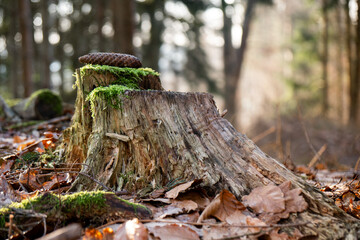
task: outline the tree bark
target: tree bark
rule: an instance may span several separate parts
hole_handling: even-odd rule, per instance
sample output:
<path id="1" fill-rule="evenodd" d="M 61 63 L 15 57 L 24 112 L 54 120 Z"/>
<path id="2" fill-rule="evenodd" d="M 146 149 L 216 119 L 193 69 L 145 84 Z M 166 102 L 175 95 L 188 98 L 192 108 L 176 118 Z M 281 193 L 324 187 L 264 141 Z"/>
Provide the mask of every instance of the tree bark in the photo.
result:
<path id="1" fill-rule="evenodd" d="M 337 239 L 350 235 L 354 236 L 359 228 L 359 222 L 335 206 L 333 201 L 298 177 L 276 160 L 263 153 L 250 139 L 235 130 L 233 126 L 219 114 L 212 96 L 206 93 L 182 93 L 162 91 L 129 91 L 120 96 L 121 109 L 115 109 L 109 106 L 107 102 L 99 98 L 93 100 L 93 110 L 92 114 L 83 101 L 86 93 L 97 82 L 112 82 L 111 74 L 100 76 L 95 72 L 79 77 L 79 84 L 77 106 L 72 125 L 63 136 L 67 143 L 67 150 L 74 154 L 66 160 L 70 163 L 77 161 L 83 164 L 82 173 L 93 176 L 107 186 L 116 189 L 124 189 L 135 191 L 147 188 L 163 187 L 175 179 L 188 180 L 201 179 L 203 187 L 207 188 L 209 192 L 215 192 L 227 188 L 239 198 L 250 193 L 252 189 L 273 183 L 280 184 L 290 180 L 294 186 L 300 188 L 309 206 L 307 211 L 292 216 L 288 221 L 293 222 L 311 221 L 312 224 L 301 227 L 301 233 L 316 235 L 321 239 Z M 80 174 L 72 187 L 72 190 L 94 190 L 100 187 Z"/>
<path id="2" fill-rule="evenodd" d="M 125 53 L 134 55 L 135 51 L 133 45 L 134 23 L 134 1 L 130 0 L 124 0 L 120 1 L 116 0 L 112 0 L 113 23 L 114 31 L 114 43 L 113 41 L 114 46 L 113 50 L 116 52 Z"/>
<path id="3" fill-rule="evenodd" d="M 26 97 L 30 96 L 32 90 L 32 86 L 33 56 L 33 52 L 32 29 L 32 21 L 31 12 L 30 1 L 26 0 L 19 0 L 19 11 L 20 27 L 22 38 L 22 56 L 23 78 L 22 76 L 23 81 L 24 95 Z"/>
<path id="4" fill-rule="evenodd" d="M 51 86 L 50 71 L 50 46 L 48 38 L 49 36 L 49 16 L 48 9 L 49 1 L 42 1 L 41 4 L 42 24 L 43 35 L 43 39 L 41 53 L 42 64 L 43 68 L 43 72 L 42 87 L 45 88 L 50 88 Z"/>
<path id="5" fill-rule="evenodd" d="M 323 116 L 326 116 L 328 111 L 329 106 L 328 101 L 328 57 L 329 53 L 328 44 L 329 26 L 328 5 L 328 1 L 326 0 L 322 0 L 322 12 L 324 25 L 323 34 L 323 45 L 322 66 L 322 70 L 323 86 L 322 107 L 322 112 Z"/>
<path id="6" fill-rule="evenodd" d="M 354 78 L 351 79 L 350 86 L 350 122 L 354 124 L 356 124 L 358 119 L 359 111 L 359 94 L 360 88 L 359 90 L 360 84 L 360 23 L 359 19 L 360 15 L 360 8 L 358 6 L 357 12 L 358 20 L 356 28 L 356 63 L 355 74 Z M 360 5 L 360 0 L 356 1 L 360 7 Z"/>
<path id="7" fill-rule="evenodd" d="M 255 6 L 257 0 L 251 0 L 247 1 L 244 20 L 242 28 L 243 31 L 241 39 L 241 45 L 237 50 L 233 46 L 231 38 L 232 38 L 231 31 L 232 22 L 231 18 L 227 17 L 225 9 L 227 4 L 223 0 L 222 5 L 224 20 L 224 26 L 223 30 L 224 36 L 224 58 L 225 92 L 225 106 L 228 110 L 227 117 L 237 128 L 236 117 L 236 113 L 239 107 L 239 105 L 236 100 L 236 94 L 238 91 L 241 73 L 246 49 L 247 49 L 247 41 L 249 34 Z"/>
<path id="8" fill-rule="evenodd" d="M 145 10 L 149 13 L 151 26 L 150 37 L 149 43 L 143 46 L 143 61 L 144 65 L 157 70 L 159 69 L 159 64 L 158 66 L 160 55 L 160 49 L 162 42 L 162 35 L 164 28 L 164 24 L 162 19 L 157 19 L 155 16 L 156 12 L 158 11 L 164 14 L 164 4 L 165 6 L 164 0 L 156 0 L 151 2 L 144 2 Z"/>
<path id="9" fill-rule="evenodd" d="M 346 35 L 345 33 L 346 39 L 346 43 L 347 63 L 348 78 L 346 86 L 347 85 L 348 86 L 346 90 L 347 94 L 347 98 L 349 101 L 350 99 L 349 104 L 351 101 L 351 97 L 352 95 L 350 87 L 352 83 L 354 76 L 353 66 L 352 45 L 352 24 L 351 22 L 349 4 L 350 0 L 346 0 L 344 5 L 346 20 Z M 349 124 L 352 121 L 350 115 L 351 115 L 350 110 L 350 105 L 347 106 L 349 106 L 348 117 Z"/>
<path id="10" fill-rule="evenodd" d="M 105 8 L 107 4 L 108 1 L 101 0 L 97 0 L 96 3 L 97 8 L 96 14 L 96 18 L 98 29 L 97 33 L 98 47 L 97 47 L 100 52 L 104 51 L 104 37 L 102 33 L 102 28 L 104 23 L 105 15 Z"/>

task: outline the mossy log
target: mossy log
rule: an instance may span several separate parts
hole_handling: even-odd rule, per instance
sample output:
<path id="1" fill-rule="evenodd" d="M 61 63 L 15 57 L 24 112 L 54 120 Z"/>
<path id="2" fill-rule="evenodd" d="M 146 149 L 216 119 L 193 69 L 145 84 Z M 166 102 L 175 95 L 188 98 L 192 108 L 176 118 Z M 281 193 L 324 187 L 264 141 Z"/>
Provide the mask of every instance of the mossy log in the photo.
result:
<path id="1" fill-rule="evenodd" d="M 55 93 L 48 89 L 42 89 L 35 92 L 28 98 L 23 100 L 14 106 L 13 105 L 13 109 L 22 119 L 29 120 L 41 120 L 50 119 L 61 115 L 63 110 L 62 104 L 62 100 L 59 95 Z"/>
<path id="2" fill-rule="evenodd" d="M 94 192 L 82 192 L 66 195 L 58 195 L 50 193 L 46 193 L 30 200 L 24 200 L 19 203 L 14 203 L 9 206 L 0 209 L 0 227 L 4 228 L 5 222 L 9 222 L 9 214 L 14 215 L 13 224 L 17 226 L 24 232 L 35 227 L 36 223 L 43 224 L 43 219 L 45 216 L 47 228 L 41 227 L 38 237 L 42 236 L 43 229 L 48 229 L 49 233 L 56 227 L 61 227 L 73 222 L 79 222 L 85 227 L 92 225 L 100 225 L 106 222 L 120 218 L 129 219 L 135 218 L 144 219 L 149 219 L 152 215 L 151 211 L 143 205 L 131 203 L 118 197 L 114 194 L 100 191 Z M 0 239 L 5 239 L 5 235 L 0 233 Z"/>
<path id="3" fill-rule="evenodd" d="M 78 103 L 72 126 L 69 131 L 73 134 L 65 137 L 69 144 L 67 150 L 69 162 L 79 161 L 84 164 L 82 172 L 94 177 L 109 187 L 116 189 L 126 189 L 132 191 L 165 186 L 175 179 L 187 180 L 201 179 L 203 186 L 214 192 L 227 188 L 240 199 L 254 188 L 270 184 L 280 184 L 286 181 L 291 181 L 293 186 L 301 188 L 303 195 L 309 206 L 307 211 L 293 215 L 283 223 L 311 222 L 310 224 L 297 227 L 306 236 L 315 236 L 319 239 L 336 239 L 356 236 L 360 226 L 359 221 L 348 215 L 336 206 L 333 201 L 298 177 L 276 160 L 263 152 L 246 136 L 236 131 L 228 121 L 220 116 L 212 96 L 206 93 L 185 93 L 161 91 L 127 91 L 117 97 L 115 102 L 122 103 L 120 108 L 111 107 L 106 99 L 100 96 L 92 98 L 92 113 L 83 91 L 78 91 Z M 79 175 L 71 190 L 92 190 L 102 187 L 83 175 Z M 95 72 L 80 79 L 80 88 L 88 89 L 92 79 L 101 77 L 104 81 L 108 78 L 106 74 L 100 76 Z M 81 154 L 74 157 L 79 150 Z M 76 141 L 77 145 L 70 145 Z"/>

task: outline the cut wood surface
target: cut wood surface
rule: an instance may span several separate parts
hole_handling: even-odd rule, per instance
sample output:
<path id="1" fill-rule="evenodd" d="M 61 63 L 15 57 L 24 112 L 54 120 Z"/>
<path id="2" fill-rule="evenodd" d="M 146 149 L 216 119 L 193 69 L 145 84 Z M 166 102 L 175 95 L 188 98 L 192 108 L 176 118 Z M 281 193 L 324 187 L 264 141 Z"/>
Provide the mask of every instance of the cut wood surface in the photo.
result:
<path id="1" fill-rule="evenodd" d="M 227 188 L 240 199 L 257 187 L 272 184 L 278 185 L 286 181 L 291 181 L 293 186 L 301 189 L 303 195 L 309 206 L 307 211 L 291 215 L 287 221 L 292 223 L 309 221 L 309 225 L 298 226 L 300 230 L 307 235 L 317 236 L 321 239 L 335 239 L 356 236 L 360 222 L 336 207 L 333 201 L 290 171 L 283 165 L 263 152 L 245 135 L 240 133 L 225 119 L 220 116 L 212 96 L 206 93 L 187 93 L 160 91 L 128 91 L 118 97 L 121 102 L 121 108 L 115 109 L 100 97 L 93 100 L 93 113 L 86 106 L 84 91 L 80 89 L 78 93 L 77 107 L 72 126 L 65 137 L 67 148 L 68 162 L 78 161 L 84 164 L 82 172 L 92 176 L 111 188 L 137 191 L 148 187 L 152 188 L 165 186 L 170 182 L 177 179 L 186 180 L 201 179 L 204 186 L 211 191 L 216 192 Z M 71 190 L 97 190 L 100 186 L 83 175 L 79 175 Z M 79 82 L 88 83 L 91 79 L 83 79 Z"/>

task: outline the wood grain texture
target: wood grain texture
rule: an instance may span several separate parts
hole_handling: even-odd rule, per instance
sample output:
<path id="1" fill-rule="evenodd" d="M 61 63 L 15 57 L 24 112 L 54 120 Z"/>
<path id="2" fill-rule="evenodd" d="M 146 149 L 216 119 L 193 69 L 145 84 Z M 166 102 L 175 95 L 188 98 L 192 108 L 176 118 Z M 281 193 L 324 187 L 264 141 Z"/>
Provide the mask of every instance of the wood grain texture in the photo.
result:
<path id="1" fill-rule="evenodd" d="M 138 68 L 142 67 L 142 64 L 140 60 L 136 57 L 132 55 L 117 53 L 105 53 L 99 52 L 97 53 L 90 53 L 86 55 L 80 57 L 79 60 L 80 63 L 89 64 L 104 65 L 120 67 Z"/>

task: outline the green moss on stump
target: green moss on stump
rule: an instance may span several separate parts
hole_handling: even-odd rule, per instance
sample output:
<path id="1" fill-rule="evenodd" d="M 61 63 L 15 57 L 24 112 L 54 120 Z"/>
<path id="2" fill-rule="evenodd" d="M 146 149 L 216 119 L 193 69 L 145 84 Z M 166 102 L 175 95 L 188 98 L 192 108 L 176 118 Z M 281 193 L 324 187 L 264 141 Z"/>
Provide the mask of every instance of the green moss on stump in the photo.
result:
<path id="1" fill-rule="evenodd" d="M 125 96 L 125 92 L 128 90 L 140 90 L 139 84 L 142 80 L 143 77 L 150 75 L 159 76 L 160 74 L 153 70 L 149 68 L 121 68 L 112 66 L 102 65 L 94 65 L 88 64 L 80 69 L 80 74 L 82 78 L 87 75 L 87 70 L 92 70 L 100 74 L 110 73 L 114 75 L 117 79 L 108 86 L 100 86 L 91 91 L 87 96 L 86 100 L 90 102 L 91 107 L 92 115 L 94 115 L 95 99 L 100 98 L 106 101 L 110 106 L 116 109 L 121 109 L 122 105 L 121 97 Z M 79 84 L 77 79 L 76 85 Z"/>

